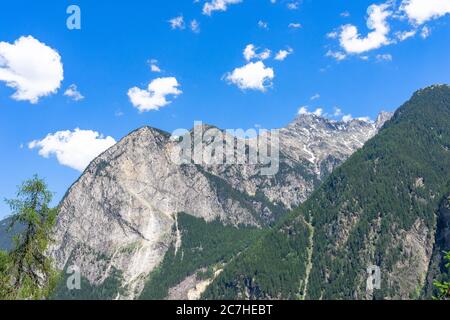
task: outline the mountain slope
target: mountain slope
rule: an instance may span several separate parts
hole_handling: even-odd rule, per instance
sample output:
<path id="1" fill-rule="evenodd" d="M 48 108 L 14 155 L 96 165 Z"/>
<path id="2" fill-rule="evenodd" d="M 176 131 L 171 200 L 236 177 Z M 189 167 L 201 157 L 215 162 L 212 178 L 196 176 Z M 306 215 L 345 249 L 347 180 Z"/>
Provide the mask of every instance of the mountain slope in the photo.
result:
<path id="1" fill-rule="evenodd" d="M 312 115 L 302 115 L 280 133 L 280 171 L 274 176 L 261 176 L 257 165 L 227 165 L 205 166 L 193 164 L 176 165 L 171 160 L 171 152 L 177 143 L 166 133 L 156 129 L 145 127 L 133 132 L 93 161 L 79 179 L 69 190 L 60 205 L 60 212 L 54 234 L 55 243 L 50 252 L 58 269 L 63 270 L 70 265 L 78 265 L 85 280 L 94 287 L 100 288 L 111 277 L 120 274 L 121 279 L 116 298 L 135 298 L 140 294 L 153 271 L 161 265 L 167 252 L 182 247 L 183 236 L 177 225 L 177 216 L 182 212 L 203 220 L 209 229 L 211 223 L 218 221 L 224 226 L 264 228 L 274 223 L 291 207 L 303 202 L 324 177 L 375 134 L 384 121 L 385 116 L 374 122 L 355 120 L 347 123 L 331 121 Z M 198 261 L 199 268 L 204 261 Z"/>
<path id="2" fill-rule="evenodd" d="M 379 133 L 334 172 L 308 200 L 285 219 L 267 236 L 262 239 L 226 267 L 204 293 L 203 298 L 249 298 L 258 299 L 277 298 L 346 299 L 395 298 L 403 299 L 417 298 L 424 286 L 432 254 L 436 231 L 436 216 L 439 206 L 447 191 L 447 184 L 450 179 L 450 86 L 443 85 L 430 87 L 416 92 L 410 101 L 401 107 Z M 375 264 L 381 268 L 381 289 L 373 291 L 366 290 L 367 268 Z M 279 259 L 272 259 L 275 252 Z"/>
<path id="3" fill-rule="evenodd" d="M 437 226 L 434 249 L 430 265 L 428 272 L 426 285 L 422 297 L 425 298 L 429 298 L 439 295 L 433 283 L 436 280 L 443 282 L 450 282 L 450 270 L 446 266 L 447 262 L 444 258 L 444 252 L 450 252 L 450 180 L 447 189 L 447 196 L 445 196 L 440 206 L 437 217 Z"/>
<path id="4" fill-rule="evenodd" d="M 10 231 L 9 229 L 11 222 L 11 218 L 7 218 L 5 219 L 0 221 L 0 250 L 4 250 L 6 251 L 10 250 L 13 246 L 14 244 L 13 240 L 14 236 L 23 231 L 24 228 L 18 224 L 16 224 Z"/>

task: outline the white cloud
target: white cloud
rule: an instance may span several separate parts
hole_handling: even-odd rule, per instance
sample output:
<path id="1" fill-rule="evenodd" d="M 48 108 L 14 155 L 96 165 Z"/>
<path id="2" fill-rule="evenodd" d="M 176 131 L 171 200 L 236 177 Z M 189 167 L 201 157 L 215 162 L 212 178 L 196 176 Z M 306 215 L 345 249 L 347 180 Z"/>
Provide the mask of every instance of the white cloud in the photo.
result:
<path id="1" fill-rule="evenodd" d="M 144 112 L 152 110 L 158 110 L 162 107 L 169 105 L 172 101 L 168 100 L 168 97 L 171 96 L 175 97 L 183 93 L 178 88 L 180 85 L 175 77 L 167 77 L 165 78 L 158 78 L 154 80 L 149 84 L 147 89 L 142 89 L 135 87 L 129 89 L 128 94 L 130 101 L 140 112 Z"/>
<path id="2" fill-rule="evenodd" d="M 327 57 L 330 57 L 336 59 L 337 61 L 341 61 L 345 59 L 346 57 L 347 56 L 343 53 L 342 52 L 329 50 L 326 54 Z"/>
<path id="3" fill-rule="evenodd" d="M 321 117 L 329 119 L 336 119 L 336 120 L 340 118 L 342 122 L 350 122 L 354 120 L 355 118 L 350 114 L 344 114 L 341 108 L 337 107 L 333 107 L 333 112 L 331 113 L 324 112 L 324 108 L 317 108 L 313 111 L 311 112 L 308 110 L 309 106 L 301 106 L 298 111 L 298 115 L 314 115 L 318 117 Z M 372 120 L 368 117 L 360 117 L 355 119 L 366 122 L 372 122 Z"/>
<path id="4" fill-rule="evenodd" d="M 334 109 L 333 116 L 335 117 L 339 117 L 343 115 L 342 109 L 338 108 L 339 107 L 334 107 Z"/>
<path id="5" fill-rule="evenodd" d="M 184 18 L 183 16 L 177 16 L 179 17 L 175 17 L 169 20 L 169 25 L 170 23 L 171 27 L 173 30 L 178 29 L 185 29 L 185 25 Z"/>
<path id="6" fill-rule="evenodd" d="M 55 156 L 60 164 L 74 169 L 79 171 L 83 171 L 88 166 L 90 162 L 103 152 L 112 146 L 116 143 L 115 139 L 109 136 L 105 137 L 99 133 L 91 130 L 81 130 L 77 128 L 73 131 L 60 131 L 52 134 L 48 134 L 44 139 L 32 141 L 28 145 L 30 149 L 39 149 L 39 155 L 48 159 L 51 156 Z"/>
<path id="7" fill-rule="evenodd" d="M 150 66 L 150 70 L 153 72 L 158 73 L 162 72 L 162 71 L 158 65 L 158 60 L 154 59 L 149 60 L 148 62 Z"/>
<path id="8" fill-rule="evenodd" d="M 274 59 L 280 61 L 284 61 L 287 57 L 289 55 L 293 53 L 293 49 L 291 48 L 286 49 L 288 50 L 280 50 L 276 55 Z"/>
<path id="9" fill-rule="evenodd" d="M 376 59 L 379 61 L 392 61 L 393 58 L 391 54 L 378 54 L 377 56 L 376 54 Z"/>
<path id="10" fill-rule="evenodd" d="M 313 101 L 314 100 L 320 99 L 321 95 L 320 97 L 320 93 L 319 95 L 318 93 L 314 95 L 309 99 Z"/>
<path id="11" fill-rule="evenodd" d="M 308 106 L 301 106 L 298 111 L 298 115 L 314 115 L 320 117 L 323 115 L 323 109 L 321 108 L 317 108 L 315 111 L 311 112 L 308 111 Z"/>
<path id="12" fill-rule="evenodd" d="M 351 114 L 346 114 L 348 115 L 344 115 L 342 118 L 342 121 L 345 122 L 349 122 L 353 120 L 353 118 Z"/>
<path id="13" fill-rule="evenodd" d="M 341 13 L 340 16 L 345 18 L 350 17 L 350 13 L 347 11 L 345 11 Z"/>
<path id="14" fill-rule="evenodd" d="M 411 31 L 396 32 L 395 34 L 397 39 L 401 41 L 403 41 L 416 35 L 417 31 L 415 30 L 409 30 Z"/>
<path id="15" fill-rule="evenodd" d="M 211 16 L 210 15 L 215 11 L 226 11 L 229 5 L 241 3 L 244 0 L 213 0 L 205 3 L 203 7 L 203 14 Z"/>
<path id="16" fill-rule="evenodd" d="M 266 89 L 272 85 L 272 81 L 274 78 L 274 72 L 272 68 L 266 67 L 262 61 L 258 61 L 256 62 L 251 62 L 240 68 L 236 68 L 233 72 L 226 74 L 226 80 L 238 86 L 240 89 L 245 90 L 249 89 L 252 90 L 266 91 Z"/>
<path id="17" fill-rule="evenodd" d="M 331 56 L 338 60 L 344 59 L 346 55 L 355 54 L 361 54 L 373 50 L 378 49 L 384 46 L 401 42 L 418 35 L 425 39 L 431 35 L 431 28 L 424 23 L 444 16 L 450 13 L 450 0 L 385 0 L 385 3 L 371 5 L 368 9 L 367 27 L 371 31 L 365 36 L 361 35 L 357 27 L 351 24 L 343 25 L 339 32 L 334 31 L 327 34 L 327 38 L 334 39 L 339 37 L 339 42 L 342 52 L 334 50 L 329 50 L 326 56 Z M 410 30 L 397 31 L 390 38 L 391 26 L 389 20 L 405 22 L 405 19 Z M 394 27 L 398 27 L 398 24 L 393 24 Z"/>
<path id="18" fill-rule="evenodd" d="M 296 2 L 291 2 L 287 4 L 287 8 L 290 10 L 295 10 L 299 9 L 299 2 L 295 1 Z"/>
<path id="19" fill-rule="evenodd" d="M 287 26 L 290 28 L 295 29 L 301 28 L 303 26 L 299 23 L 291 23 Z"/>
<path id="20" fill-rule="evenodd" d="M 318 117 L 322 116 L 323 112 L 323 109 L 322 108 L 318 108 L 313 112 L 312 113 L 312 114 L 318 116 Z"/>
<path id="21" fill-rule="evenodd" d="M 70 98 L 74 101 L 80 101 L 84 99 L 84 96 L 79 92 L 76 84 L 73 84 L 69 86 L 64 93 L 64 96 L 66 96 Z"/>
<path id="22" fill-rule="evenodd" d="M 300 107 L 298 111 L 298 115 L 303 115 L 308 114 L 308 108 L 307 106 L 304 106 Z"/>
<path id="23" fill-rule="evenodd" d="M 421 31 L 421 34 L 420 34 L 423 39 L 425 39 L 429 37 L 431 33 L 431 29 L 429 27 L 425 26 L 424 26 Z"/>
<path id="24" fill-rule="evenodd" d="M 250 45 L 247 45 L 243 52 L 243 54 L 244 58 L 248 61 L 255 59 L 264 60 L 268 59 L 271 55 L 271 51 L 268 49 L 264 49 L 262 52 L 258 53 L 255 51 L 259 49 L 257 48 L 252 44 L 248 44 Z"/>
<path id="25" fill-rule="evenodd" d="M 450 13 L 450 0 L 403 0 L 400 8 L 414 24 L 420 25 L 432 19 L 438 18 Z"/>
<path id="26" fill-rule="evenodd" d="M 258 27 L 262 29 L 268 29 L 268 23 L 264 21 L 260 20 L 259 22 L 258 20 Z"/>
<path id="27" fill-rule="evenodd" d="M 16 91 L 12 96 L 13 99 L 21 101 L 28 101 L 34 104 L 38 102 L 40 98 L 56 93 L 60 86 L 63 79 L 63 67 L 59 53 L 55 50 L 31 36 L 21 37 L 12 44 L 5 42 L 0 42 L 0 81 L 4 81 L 8 87 L 15 89 Z"/>
<path id="28" fill-rule="evenodd" d="M 350 25 L 343 25 L 340 35 L 340 45 L 347 53 L 354 54 L 358 54 L 379 48 L 390 43 L 388 36 L 390 29 L 387 19 L 392 15 L 392 12 L 388 10 L 391 6 L 387 3 L 383 4 L 369 6 L 367 13 L 368 13 L 367 26 L 372 31 L 365 37 L 361 37 L 356 26 Z"/>
<path id="29" fill-rule="evenodd" d="M 195 33 L 199 33 L 200 31 L 200 23 L 195 19 L 190 22 L 190 27 L 191 31 L 193 31 Z"/>
<path id="30" fill-rule="evenodd" d="M 369 118 L 371 117 L 367 117 L 368 116 L 364 117 L 361 117 L 357 118 L 357 120 L 369 123 L 370 123 L 373 121 Z"/>
<path id="31" fill-rule="evenodd" d="M 330 39 L 336 39 L 339 35 L 339 33 L 335 31 L 327 33 L 326 37 Z"/>
<path id="32" fill-rule="evenodd" d="M 426 26 L 424 26 L 420 32 L 420 36 L 424 39 L 428 38 L 429 37 L 431 33 L 431 29 Z"/>

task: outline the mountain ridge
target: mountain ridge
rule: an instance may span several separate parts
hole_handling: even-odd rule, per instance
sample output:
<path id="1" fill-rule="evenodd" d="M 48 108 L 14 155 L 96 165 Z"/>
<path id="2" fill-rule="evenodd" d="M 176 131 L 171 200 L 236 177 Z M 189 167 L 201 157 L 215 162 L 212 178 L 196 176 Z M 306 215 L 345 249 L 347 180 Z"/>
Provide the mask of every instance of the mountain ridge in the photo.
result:
<path id="1" fill-rule="evenodd" d="M 175 227 L 177 214 L 183 212 L 210 222 L 217 219 L 226 225 L 243 225 L 264 227 L 273 223 L 285 212 L 305 200 L 323 177 L 375 134 L 377 129 L 373 123 L 357 121 L 348 130 L 332 131 L 327 127 L 315 126 L 318 120 L 311 118 L 310 123 L 319 129 L 314 134 L 325 144 L 314 146 L 320 154 L 318 164 L 322 165 L 319 176 L 315 167 L 303 158 L 287 159 L 286 154 L 302 148 L 304 135 L 299 134 L 296 140 L 288 135 L 296 133 L 292 130 L 282 130 L 280 172 L 274 177 L 260 177 L 256 175 L 258 167 L 253 165 L 233 166 L 224 165 L 204 166 L 189 164 L 178 166 L 170 162 L 169 155 L 175 144 L 167 132 L 147 126 L 136 129 L 94 160 L 68 191 L 60 205 L 60 212 L 55 230 L 55 242 L 50 251 L 58 269 L 63 270 L 70 264 L 78 265 L 87 281 L 97 287 L 108 278 L 108 273 L 102 270 L 119 270 L 123 277 L 122 286 L 126 293 L 119 296 L 124 299 L 136 297 L 143 288 L 148 274 L 162 262 L 173 241 L 180 238 Z M 352 135 L 353 139 L 345 150 L 327 149 L 333 139 L 346 140 L 340 135 Z M 291 193 L 296 187 L 298 192 Z"/>
<path id="2" fill-rule="evenodd" d="M 448 196 L 446 187 L 450 179 L 450 87 L 446 85 L 426 88 L 416 92 L 409 101 L 400 107 L 379 133 L 333 172 L 305 203 L 285 218 L 266 236 L 258 241 L 223 271 L 206 290 L 202 298 L 210 299 L 293 299 L 297 298 L 318 299 L 412 299 L 420 297 L 426 285 L 436 234 L 436 217 L 442 197 Z M 369 291 L 366 286 L 367 268 L 374 265 L 381 269 L 381 289 Z M 288 257 L 294 257 L 312 249 L 312 258 L 293 260 L 300 264 L 285 263 Z M 308 263 L 313 267 L 307 272 Z M 279 258 L 272 259 L 275 252 Z"/>

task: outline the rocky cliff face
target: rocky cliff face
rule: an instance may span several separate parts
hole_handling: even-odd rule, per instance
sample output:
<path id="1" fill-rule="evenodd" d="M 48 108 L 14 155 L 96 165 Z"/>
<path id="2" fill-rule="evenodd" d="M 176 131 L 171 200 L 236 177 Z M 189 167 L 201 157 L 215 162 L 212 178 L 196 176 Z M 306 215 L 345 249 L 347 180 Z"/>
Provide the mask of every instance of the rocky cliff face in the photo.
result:
<path id="1" fill-rule="evenodd" d="M 100 285 L 116 271 L 120 271 L 123 291 L 116 298 L 135 298 L 140 292 L 149 273 L 160 264 L 169 246 L 174 243 L 178 246 L 181 238 L 177 228 L 177 213 L 185 212 L 208 221 L 218 220 L 227 225 L 249 225 L 261 227 L 273 222 L 282 212 L 303 202 L 322 179 L 373 136 L 390 115 L 384 113 L 375 123 L 357 120 L 345 123 L 332 121 L 311 115 L 300 116 L 288 126 L 280 130 L 280 170 L 275 176 L 262 176 L 257 174 L 258 168 L 253 165 L 226 165 L 204 166 L 192 164 L 176 165 L 171 160 L 171 154 L 176 144 L 167 133 L 147 127 L 134 131 L 92 162 L 81 176 L 68 191 L 60 205 L 60 212 L 54 234 L 55 243 L 50 252 L 56 263 L 56 267 L 62 270 L 69 265 L 79 266 L 82 276 L 95 286 Z"/>
<path id="2" fill-rule="evenodd" d="M 311 114 L 300 115 L 285 128 L 280 129 L 280 168 L 277 174 L 270 176 L 265 176 L 258 174 L 258 168 L 253 166 L 224 166 L 206 167 L 207 170 L 227 181 L 233 188 L 249 194 L 263 193 L 271 202 L 280 203 L 287 209 L 293 208 L 304 202 L 311 193 L 324 177 L 328 176 L 335 167 L 343 162 L 355 151 L 363 146 L 365 142 L 374 136 L 387 120 L 392 117 L 392 113 L 382 111 L 375 122 L 360 120 L 354 120 L 347 122 L 334 121 Z"/>

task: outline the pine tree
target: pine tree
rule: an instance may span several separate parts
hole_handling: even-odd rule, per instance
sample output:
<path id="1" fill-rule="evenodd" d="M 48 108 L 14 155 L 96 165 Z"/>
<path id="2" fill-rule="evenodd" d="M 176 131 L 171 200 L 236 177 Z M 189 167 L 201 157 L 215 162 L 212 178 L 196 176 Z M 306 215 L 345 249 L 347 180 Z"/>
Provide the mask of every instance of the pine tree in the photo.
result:
<path id="1" fill-rule="evenodd" d="M 450 282 L 445 282 L 436 281 L 435 280 L 434 285 L 440 294 L 434 299 L 441 300 L 450 300 Z M 450 252 L 447 252 L 444 258 L 448 263 L 447 262 L 446 267 L 450 272 Z"/>
<path id="2" fill-rule="evenodd" d="M 16 199 L 6 201 L 9 205 L 13 213 L 10 228 L 18 224 L 24 225 L 24 231 L 14 237 L 15 246 L 8 254 L 0 253 L 0 288 L 6 299 L 43 299 L 47 298 L 55 286 L 57 279 L 57 274 L 52 268 L 51 260 L 45 253 L 51 240 L 50 234 L 56 218 L 57 210 L 49 207 L 53 195 L 48 189 L 46 183 L 35 175 L 33 178 L 24 182 L 19 188 Z"/>

